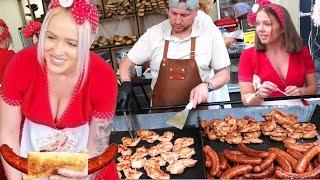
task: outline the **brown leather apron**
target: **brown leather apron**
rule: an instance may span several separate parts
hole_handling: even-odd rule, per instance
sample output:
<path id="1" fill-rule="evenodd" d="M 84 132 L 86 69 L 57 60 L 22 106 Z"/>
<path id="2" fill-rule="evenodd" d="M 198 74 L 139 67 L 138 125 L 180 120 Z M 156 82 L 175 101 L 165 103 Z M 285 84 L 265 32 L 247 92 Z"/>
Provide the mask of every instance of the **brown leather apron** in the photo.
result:
<path id="1" fill-rule="evenodd" d="M 160 65 L 158 77 L 152 93 L 152 107 L 163 106 L 178 105 L 187 104 L 189 100 L 191 90 L 202 82 L 195 59 L 195 45 L 196 41 L 195 37 L 191 37 L 191 46 L 190 59 L 173 59 L 167 58 L 168 49 L 169 43 L 166 39 L 164 49 L 163 58 Z"/>

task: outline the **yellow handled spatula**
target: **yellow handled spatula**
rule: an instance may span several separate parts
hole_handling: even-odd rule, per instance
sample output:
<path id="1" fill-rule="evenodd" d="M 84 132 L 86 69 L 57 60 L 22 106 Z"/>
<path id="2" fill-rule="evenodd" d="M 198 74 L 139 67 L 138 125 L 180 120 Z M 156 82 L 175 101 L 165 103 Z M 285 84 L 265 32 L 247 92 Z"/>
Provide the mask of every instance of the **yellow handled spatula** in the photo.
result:
<path id="1" fill-rule="evenodd" d="M 185 109 L 179 112 L 168 120 L 166 123 L 175 127 L 179 129 L 183 129 L 184 126 L 187 118 L 188 116 L 189 111 L 191 110 L 193 106 L 193 102 L 191 100 L 187 105 Z"/>

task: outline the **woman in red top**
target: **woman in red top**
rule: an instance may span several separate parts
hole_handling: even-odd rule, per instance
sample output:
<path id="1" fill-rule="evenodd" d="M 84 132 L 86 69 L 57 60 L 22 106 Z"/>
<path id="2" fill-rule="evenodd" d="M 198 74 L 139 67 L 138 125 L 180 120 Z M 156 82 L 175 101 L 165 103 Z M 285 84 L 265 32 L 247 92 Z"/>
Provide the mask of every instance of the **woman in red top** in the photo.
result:
<path id="1" fill-rule="evenodd" d="M 7 68 L 1 89 L 0 108 L 0 144 L 8 144 L 18 154 L 24 157 L 31 151 L 52 151 L 75 152 L 88 150 L 90 157 L 96 156 L 107 148 L 112 126 L 112 119 L 114 115 L 117 95 L 117 84 L 115 74 L 112 68 L 97 55 L 88 51 L 97 31 L 99 18 L 95 5 L 83 0 L 65 1 L 52 0 L 42 26 L 38 45 L 33 45 L 17 53 Z M 108 179 L 118 179 L 115 163 L 111 163 L 104 169 L 88 178 Z M 22 175 L 2 160 L 8 180 L 20 180 Z M 75 173 L 70 170 L 58 170 L 59 175 L 50 176 L 50 179 L 71 179 L 75 177 L 79 177 L 79 173 Z M 88 179 L 87 170 L 80 174 L 83 179 Z M 21 138 L 19 138 L 20 122 L 23 127 Z M 67 2 L 62 4 L 58 2 Z"/>
<path id="2" fill-rule="evenodd" d="M 0 19 L 0 81 L 1 81 L 6 67 L 9 61 L 14 55 L 15 54 L 14 51 L 10 50 L 8 50 L 10 43 L 11 38 L 10 36 L 9 29 L 4 21 L 5 20 Z"/>
<path id="3" fill-rule="evenodd" d="M 255 47 L 250 48 L 243 51 L 240 58 L 239 71 L 238 76 L 242 100 L 245 105 L 263 105 L 268 104 L 262 100 L 268 97 L 288 96 L 309 95 L 317 93 L 316 77 L 314 64 L 307 48 L 303 46 L 302 40 L 296 31 L 289 14 L 286 9 L 279 5 L 273 4 L 265 0 L 261 0 L 253 7 L 253 11 L 248 16 L 249 23 L 256 25 Z M 260 85 L 254 82 L 254 75 L 262 80 Z M 285 104 L 291 103 L 295 104 L 301 101 L 295 100 L 290 102 L 285 102 Z"/>

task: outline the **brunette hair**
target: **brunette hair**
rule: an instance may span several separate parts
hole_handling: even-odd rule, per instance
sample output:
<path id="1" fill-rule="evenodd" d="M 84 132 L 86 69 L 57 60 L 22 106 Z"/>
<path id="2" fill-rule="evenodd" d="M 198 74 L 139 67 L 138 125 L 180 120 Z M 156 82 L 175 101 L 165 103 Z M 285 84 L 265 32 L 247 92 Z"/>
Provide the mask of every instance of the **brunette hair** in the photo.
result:
<path id="1" fill-rule="evenodd" d="M 303 41 L 297 32 L 289 13 L 288 12 L 285 8 L 279 5 L 278 6 L 280 7 L 284 14 L 285 18 L 285 24 L 286 25 L 282 26 L 278 16 L 277 15 L 272 8 L 268 7 L 262 7 L 258 9 L 257 13 L 262 11 L 266 13 L 270 18 L 271 14 L 276 20 L 284 31 L 283 35 L 283 39 L 285 46 L 286 50 L 288 53 L 297 52 L 301 51 L 303 47 Z M 261 43 L 261 42 L 256 32 L 255 39 L 255 46 L 258 51 L 266 51 L 266 48 L 265 44 Z"/>
<path id="2" fill-rule="evenodd" d="M 77 57 L 77 71 L 75 72 L 80 72 L 81 81 L 80 83 L 81 87 L 82 87 L 87 77 L 89 65 L 90 52 L 90 48 L 93 41 L 96 35 L 96 32 L 92 34 L 91 24 L 87 21 L 86 21 L 81 25 L 77 25 L 78 27 L 78 43 L 77 52 L 78 50 Z M 62 12 L 63 11 L 69 11 L 69 9 L 67 8 L 59 7 L 49 10 L 47 13 L 42 24 L 41 30 L 39 36 L 39 41 L 37 49 L 37 57 L 39 64 L 42 66 L 43 70 L 45 66 L 44 51 L 43 49 L 44 47 L 46 32 L 50 21 L 52 17 Z"/>

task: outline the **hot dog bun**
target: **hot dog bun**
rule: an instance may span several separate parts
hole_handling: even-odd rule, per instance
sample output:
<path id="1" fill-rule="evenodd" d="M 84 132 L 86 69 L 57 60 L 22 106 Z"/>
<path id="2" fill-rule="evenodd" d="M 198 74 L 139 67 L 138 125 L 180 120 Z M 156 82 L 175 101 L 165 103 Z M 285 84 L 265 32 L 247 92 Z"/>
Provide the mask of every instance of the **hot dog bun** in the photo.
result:
<path id="1" fill-rule="evenodd" d="M 58 152 L 30 152 L 28 155 L 28 177 L 31 178 L 40 178 L 47 177 L 51 175 L 56 174 L 59 168 L 66 168 L 72 170 L 81 172 L 86 168 L 88 168 L 88 157 L 89 157 L 87 153 L 78 153 Z"/>

